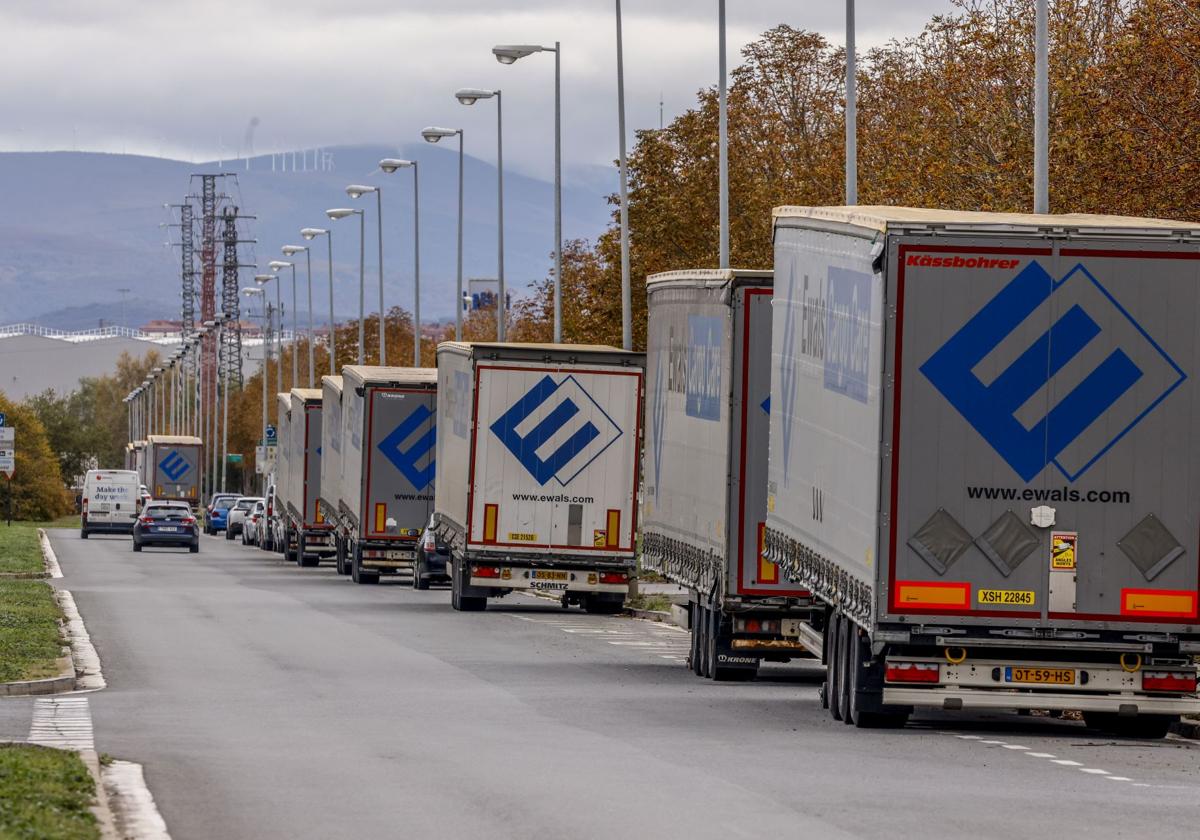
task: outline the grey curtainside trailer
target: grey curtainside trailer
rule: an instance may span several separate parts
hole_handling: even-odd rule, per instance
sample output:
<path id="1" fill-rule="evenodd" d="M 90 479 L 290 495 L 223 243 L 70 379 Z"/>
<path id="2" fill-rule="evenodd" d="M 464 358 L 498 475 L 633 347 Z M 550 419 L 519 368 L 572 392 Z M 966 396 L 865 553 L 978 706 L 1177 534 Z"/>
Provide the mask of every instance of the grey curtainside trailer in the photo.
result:
<path id="1" fill-rule="evenodd" d="M 642 564 L 689 589 L 688 613 L 692 639 L 690 666 L 695 673 L 720 680 L 752 678 L 763 660 L 783 661 L 812 653 L 813 600 L 806 589 L 786 579 L 762 551 L 767 510 L 765 477 L 769 428 L 772 272 L 741 270 L 696 270 L 662 273 L 648 278 L 646 450 L 644 469 Z"/>
<path id="2" fill-rule="evenodd" d="M 321 485 L 323 452 L 322 443 L 322 391 L 315 389 L 294 388 L 290 393 L 279 395 L 278 449 L 286 468 L 280 472 L 276 489 L 276 502 L 280 523 L 281 549 L 286 559 L 302 566 L 317 566 L 322 558 L 336 553 L 332 527 L 319 502 Z"/>
<path id="3" fill-rule="evenodd" d="M 1197 711 L 1195 654 L 1200 651 L 1197 599 L 1200 586 L 1200 450 L 1193 419 L 1200 408 L 1200 345 L 1194 323 L 1200 307 L 1200 227 L 1191 223 L 1101 216 L 970 213 L 893 207 L 783 208 L 775 211 L 775 280 L 766 553 L 791 577 L 806 584 L 826 605 L 824 655 L 830 672 L 823 695 L 834 716 L 859 726 L 901 723 L 913 708 L 1078 710 L 1097 729 L 1160 736 L 1178 715 Z"/>

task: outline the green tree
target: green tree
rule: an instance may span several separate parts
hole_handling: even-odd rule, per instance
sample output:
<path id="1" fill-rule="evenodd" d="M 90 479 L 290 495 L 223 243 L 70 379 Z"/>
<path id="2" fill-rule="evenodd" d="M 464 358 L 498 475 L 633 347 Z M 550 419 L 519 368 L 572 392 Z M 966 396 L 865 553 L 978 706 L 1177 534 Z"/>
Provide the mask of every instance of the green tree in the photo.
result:
<path id="1" fill-rule="evenodd" d="M 50 447 L 45 429 L 32 409 L 22 404 L 12 402 L 0 391 L 0 413 L 6 414 L 6 424 L 15 429 L 16 441 L 15 473 L 9 482 L 0 478 L 0 514 L 6 514 L 11 498 L 14 519 L 29 520 L 48 520 L 64 515 L 72 509 L 71 501 L 63 482 L 58 460 Z"/>

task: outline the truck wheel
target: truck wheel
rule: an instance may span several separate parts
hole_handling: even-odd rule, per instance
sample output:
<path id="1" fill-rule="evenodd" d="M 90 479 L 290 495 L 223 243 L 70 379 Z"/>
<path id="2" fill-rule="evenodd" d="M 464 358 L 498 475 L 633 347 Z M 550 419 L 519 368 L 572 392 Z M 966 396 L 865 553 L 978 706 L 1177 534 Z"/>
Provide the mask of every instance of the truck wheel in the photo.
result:
<path id="1" fill-rule="evenodd" d="M 308 568 L 314 567 L 318 566 L 320 561 L 319 556 L 315 555 L 310 557 L 305 556 L 304 548 L 306 541 L 306 532 L 302 530 L 297 532 L 297 542 L 296 561 L 298 566 Z"/>
<path id="2" fill-rule="evenodd" d="M 909 711 L 877 711 L 882 705 L 882 680 L 880 675 L 873 679 L 872 670 L 881 671 L 882 662 L 873 659 L 864 666 L 863 661 L 870 656 L 869 639 L 850 625 L 849 658 L 849 682 L 847 687 L 849 704 L 849 715 L 854 725 L 859 728 L 899 728 L 905 725 L 909 716 Z M 869 704 L 867 709 L 862 708 L 865 694 Z"/>
<path id="3" fill-rule="evenodd" d="M 699 604 L 692 604 L 689 617 L 690 631 L 690 649 L 688 661 L 688 666 L 690 671 L 698 676 L 700 655 L 699 648 Z"/>
<path id="4" fill-rule="evenodd" d="M 377 584 L 379 581 L 379 574 L 368 572 L 363 570 L 361 560 L 361 546 L 356 546 L 351 562 L 351 577 L 355 584 Z"/>
<path id="5" fill-rule="evenodd" d="M 81 528 L 80 538 L 86 540 L 89 536 L 89 531 L 85 528 Z"/>
<path id="6" fill-rule="evenodd" d="M 347 542 L 339 537 L 335 537 L 335 564 L 337 575 L 345 575 L 349 574 L 349 570 L 347 562 Z"/>
<path id="7" fill-rule="evenodd" d="M 589 614 L 618 614 L 624 609 L 624 596 L 611 596 L 600 594 L 589 594 L 585 596 L 583 605 L 585 612 Z"/>
<path id="8" fill-rule="evenodd" d="M 840 678 L 841 674 L 840 661 L 840 636 L 843 622 L 840 612 L 835 612 L 826 630 L 828 648 L 826 666 L 826 687 L 825 694 L 831 715 L 836 720 L 842 720 L 842 711 L 840 701 Z"/>
<path id="9" fill-rule="evenodd" d="M 837 666 L 839 670 L 839 689 L 838 698 L 841 720 L 848 725 L 853 723 L 850 713 L 851 648 L 851 644 L 855 631 L 855 624 L 843 615 L 841 622 L 839 637 L 839 657 Z"/>
<path id="10" fill-rule="evenodd" d="M 1084 719 L 1088 726 L 1121 737 L 1149 739 L 1161 739 L 1166 737 L 1172 724 L 1179 720 L 1178 716 L 1166 715 L 1139 715 L 1135 717 L 1120 717 L 1113 713 L 1092 713 L 1084 712 Z"/>
<path id="11" fill-rule="evenodd" d="M 454 563 L 454 572 L 452 576 L 452 608 L 458 611 L 482 611 L 486 609 L 487 599 L 483 597 L 462 595 L 462 590 L 465 585 L 462 574 L 459 570 L 461 566 L 465 574 L 467 567 L 466 563 Z"/>
<path id="12" fill-rule="evenodd" d="M 708 632 L 708 610 L 704 605 L 697 603 L 694 609 L 694 630 L 697 655 L 696 660 L 696 675 L 706 679 L 708 675 L 708 664 L 707 660 L 708 652 L 707 636 Z"/>

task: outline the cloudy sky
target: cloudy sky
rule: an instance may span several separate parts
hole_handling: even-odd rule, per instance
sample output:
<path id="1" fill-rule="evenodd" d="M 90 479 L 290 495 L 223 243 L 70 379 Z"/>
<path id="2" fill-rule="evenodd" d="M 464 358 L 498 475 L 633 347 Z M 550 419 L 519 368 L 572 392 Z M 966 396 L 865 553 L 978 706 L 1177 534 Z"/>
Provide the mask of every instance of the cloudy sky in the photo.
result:
<path id="1" fill-rule="evenodd" d="M 504 88 L 506 163 L 543 178 L 552 172 L 553 55 L 536 55 L 504 68 L 489 53 L 494 43 L 563 43 L 564 156 L 568 165 L 604 164 L 616 156 L 615 31 L 611 0 L 8 0 L 0 5 L 1 54 L 0 151 L 70 149 L 140 153 L 196 160 L 238 156 L 251 117 L 260 119 L 253 143 L 255 152 L 359 142 L 410 142 L 427 123 L 468 128 L 469 151 L 491 160 L 494 147 L 494 110 L 490 103 L 461 107 L 450 94 L 461 85 Z M 629 130 L 658 126 L 660 95 L 668 118 L 691 105 L 697 88 L 716 82 L 716 0 L 624 0 Z M 766 28 L 784 22 L 843 40 L 844 5 L 834 0 L 729 0 L 729 61 L 736 63 L 738 49 Z M 949 10 L 951 0 L 858 0 L 859 49 L 918 32 L 931 15 Z"/>

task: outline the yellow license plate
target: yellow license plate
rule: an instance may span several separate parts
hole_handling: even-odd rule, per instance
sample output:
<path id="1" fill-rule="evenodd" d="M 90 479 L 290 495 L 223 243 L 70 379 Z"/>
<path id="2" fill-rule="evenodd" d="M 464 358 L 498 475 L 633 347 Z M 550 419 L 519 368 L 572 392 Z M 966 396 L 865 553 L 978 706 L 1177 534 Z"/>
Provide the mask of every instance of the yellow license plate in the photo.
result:
<path id="1" fill-rule="evenodd" d="M 546 570 L 533 570 L 530 576 L 534 579 L 543 580 L 564 581 L 568 581 L 568 573 L 564 571 Z"/>
<path id="2" fill-rule="evenodd" d="M 1014 605 L 1031 606 L 1035 604 L 1035 591 L 980 589 L 977 593 L 978 603 L 982 605 Z"/>
<path id="3" fill-rule="evenodd" d="M 1027 684 L 1074 685 L 1076 681 L 1075 669 L 1010 667 L 1005 667 L 1005 682 Z"/>

